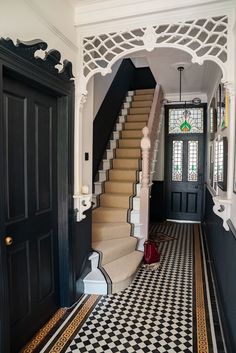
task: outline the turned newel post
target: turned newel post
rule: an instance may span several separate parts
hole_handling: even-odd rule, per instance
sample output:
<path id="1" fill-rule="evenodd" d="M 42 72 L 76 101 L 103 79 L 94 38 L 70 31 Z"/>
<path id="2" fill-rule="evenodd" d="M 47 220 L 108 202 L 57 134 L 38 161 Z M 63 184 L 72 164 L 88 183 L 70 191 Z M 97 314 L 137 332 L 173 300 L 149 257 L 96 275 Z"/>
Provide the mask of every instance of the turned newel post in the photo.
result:
<path id="1" fill-rule="evenodd" d="M 149 218 L 149 199 L 150 177 L 150 150 L 151 144 L 149 136 L 149 131 L 148 127 L 144 127 L 142 131 L 143 135 L 141 141 L 142 163 L 142 176 L 141 180 L 140 203 L 140 216 L 141 230 L 141 234 L 144 240 L 144 241 L 148 238 Z"/>

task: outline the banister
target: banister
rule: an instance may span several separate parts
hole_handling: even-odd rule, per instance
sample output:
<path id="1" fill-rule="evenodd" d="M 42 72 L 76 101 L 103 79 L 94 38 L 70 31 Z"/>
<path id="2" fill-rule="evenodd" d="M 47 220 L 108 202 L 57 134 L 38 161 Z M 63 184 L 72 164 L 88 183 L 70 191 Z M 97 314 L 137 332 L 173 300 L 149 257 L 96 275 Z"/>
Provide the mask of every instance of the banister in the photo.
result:
<path id="1" fill-rule="evenodd" d="M 143 135 L 141 140 L 142 162 L 142 175 L 141 179 L 140 202 L 140 215 L 141 233 L 143 242 L 148 238 L 149 218 L 149 202 L 151 181 L 151 162 L 154 157 L 154 153 L 155 143 L 158 135 L 160 131 L 160 122 L 161 110 L 163 98 L 163 94 L 161 86 L 158 83 L 155 88 L 153 100 L 150 112 L 147 126 L 142 129 Z"/>

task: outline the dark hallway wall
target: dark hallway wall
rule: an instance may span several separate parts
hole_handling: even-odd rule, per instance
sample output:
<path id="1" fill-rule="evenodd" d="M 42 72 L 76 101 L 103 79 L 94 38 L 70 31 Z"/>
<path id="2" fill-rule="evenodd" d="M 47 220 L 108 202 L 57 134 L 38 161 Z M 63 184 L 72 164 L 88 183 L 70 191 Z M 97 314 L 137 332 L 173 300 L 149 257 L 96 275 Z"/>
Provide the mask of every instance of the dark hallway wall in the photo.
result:
<path id="1" fill-rule="evenodd" d="M 109 142 L 114 126 L 127 93 L 130 90 L 142 89 L 155 88 L 156 82 L 149 67 L 141 68 L 135 68 L 135 67 L 130 59 L 124 59 L 121 64 L 111 85 L 94 120 L 93 127 L 93 179 L 95 178 L 105 151 Z"/>
<path id="2" fill-rule="evenodd" d="M 229 347 L 228 353 L 236 353 L 236 239 L 232 231 L 227 231 L 223 228 L 222 221 L 219 217 L 214 214 L 213 209 L 213 201 L 210 192 L 206 188 L 206 204 L 205 215 L 206 235 L 208 246 L 212 261 L 216 279 L 218 292 L 222 311 L 223 321 L 225 325 L 226 340 Z"/>

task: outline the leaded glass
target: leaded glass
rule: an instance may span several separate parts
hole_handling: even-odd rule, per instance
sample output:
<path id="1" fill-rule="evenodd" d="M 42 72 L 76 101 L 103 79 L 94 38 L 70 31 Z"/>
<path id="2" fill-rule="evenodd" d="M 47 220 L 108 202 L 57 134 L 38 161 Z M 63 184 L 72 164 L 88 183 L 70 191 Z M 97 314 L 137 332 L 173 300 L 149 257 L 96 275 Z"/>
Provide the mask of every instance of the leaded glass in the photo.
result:
<path id="1" fill-rule="evenodd" d="M 214 175 L 213 182 L 214 180 L 214 185 L 215 187 L 217 182 L 218 166 L 218 141 L 215 141 L 214 146 Z"/>
<path id="2" fill-rule="evenodd" d="M 188 141 L 188 181 L 197 181 L 198 179 L 198 141 Z"/>
<path id="3" fill-rule="evenodd" d="M 172 158 L 172 181 L 182 181 L 183 165 L 183 141 L 173 141 Z"/>
<path id="4" fill-rule="evenodd" d="M 185 109 L 181 108 L 178 108 L 174 109 L 170 109 L 169 112 L 169 128 L 168 130 L 170 134 L 183 133 L 203 133 L 203 108 L 193 108 Z"/>
<path id="5" fill-rule="evenodd" d="M 224 154 L 223 156 L 224 151 L 223 144 L 223 140 L 222 140 L 218 142 L 218 179 L 217 181 L 219 182 L 223 182 L 224 176 L 224 167 L 223 169 L 224 162 L 223 164 L 224 160 Z"/>

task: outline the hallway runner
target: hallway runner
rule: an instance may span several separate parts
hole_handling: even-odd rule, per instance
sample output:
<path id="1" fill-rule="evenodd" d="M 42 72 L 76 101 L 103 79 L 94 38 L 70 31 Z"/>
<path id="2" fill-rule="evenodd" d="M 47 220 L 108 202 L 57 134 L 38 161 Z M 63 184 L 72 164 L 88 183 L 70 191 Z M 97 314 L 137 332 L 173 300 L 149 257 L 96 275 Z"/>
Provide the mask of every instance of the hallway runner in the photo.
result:
<path id="1" fill-rule="evenodd" d="M 218 350 L 213 350 L 215 338 L 211 334 L 206 293 L 206 281 L 204 273 L 203 255 L 201 249 L 201 237 L 200 224 L 183 224 L 166 222 L 156 227 L 157 233 L 163 233 L 167 235 L 167 241 L 160 242 L 159 247 L 161 254 L 161 265 L 156 271 L 147 271 L 141 266 L 133 283 L 124 291 L 108 296 L 99 297 L 95 295 L 84 297 L 67 320 L 62 329 L 58 331 L 56 337 L 51 337 L 47 344 L 39 349 L 29 350 L 25 349 L 23 353 L 80 353 L 113 353 L 118 352 L 129 353 L 134 352 L 141 353 L 145 352 L 166 353 L 214 353 Z"/>

